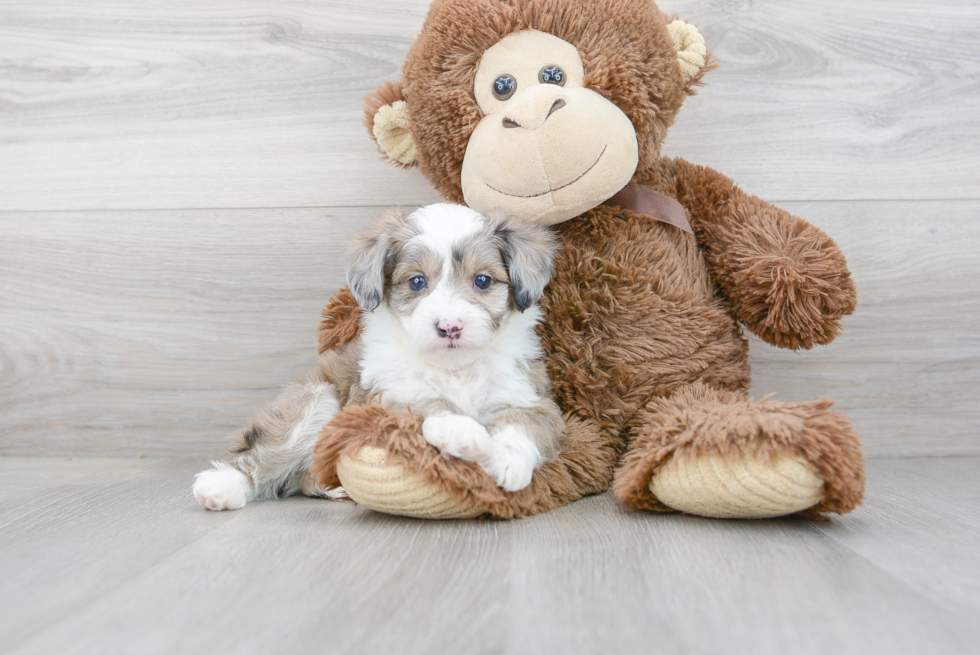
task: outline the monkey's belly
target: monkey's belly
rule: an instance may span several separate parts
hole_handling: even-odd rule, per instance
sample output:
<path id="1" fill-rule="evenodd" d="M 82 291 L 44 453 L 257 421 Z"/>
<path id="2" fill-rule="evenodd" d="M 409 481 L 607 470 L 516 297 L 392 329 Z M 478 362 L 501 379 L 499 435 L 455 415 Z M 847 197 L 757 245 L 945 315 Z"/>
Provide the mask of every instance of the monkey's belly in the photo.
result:
<path id="1" fill-rule="evenodd" d="M 541 329 L 557 400 L 563 409 L 599 420 L 605 427 L 616 430 L 653 397 L 667 395 L 680 386 L 699 381 L 726 389 L 744 389 L 748 384 L 747 345 L 737 325 L 716 295 L 694 237 L 673 226 L 630 212 L 603 206 L 558 227 L 563 244 L 556 263 L 556 272 L 542 302 L 546 317 Z"/>

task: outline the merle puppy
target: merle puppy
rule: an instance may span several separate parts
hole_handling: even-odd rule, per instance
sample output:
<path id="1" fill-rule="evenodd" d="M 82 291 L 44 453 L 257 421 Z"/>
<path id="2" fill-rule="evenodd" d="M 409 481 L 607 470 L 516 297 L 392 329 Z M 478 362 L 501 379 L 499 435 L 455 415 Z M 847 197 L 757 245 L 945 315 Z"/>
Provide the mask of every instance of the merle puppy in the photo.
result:
<path id="1" fill-rule="evenodd" d="M 319 490 L 308 473 L 312 451 L 322 428 L 341 407 L 378 396 L 383 404 L 421 413 L 425 439 L 445 455 L 478 463 L 503 490 L 514 491 L 527 487 L 535 468 L 557 456 L 566 429 L 553 399 L 535 328 L 542 315 L 537 303 L 552 273 L 555 243 L 552 233 L 545 228 L 485 216 L 460 205 L 434 204 L 407 215 L 390 212 L 373 229 L 356 237 L 348 253 L 347 276 L 351 291 L 364 311 L 358 340 L 325 353 L 304 381 L 291 385 L 247 427 L 234 436 L 235 446 L 221 462 L 198 474 L 192 491 L 202 506 L 215 510 L 240 508 L 250 501 L 300 493 L 330 497 L 342 494 L 342 490 Z"/>

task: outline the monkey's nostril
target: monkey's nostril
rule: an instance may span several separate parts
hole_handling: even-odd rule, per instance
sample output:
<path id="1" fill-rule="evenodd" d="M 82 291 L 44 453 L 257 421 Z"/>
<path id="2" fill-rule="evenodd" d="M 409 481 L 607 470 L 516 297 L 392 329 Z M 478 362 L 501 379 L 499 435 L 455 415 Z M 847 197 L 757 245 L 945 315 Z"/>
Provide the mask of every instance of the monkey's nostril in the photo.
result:
<path id="1" fill-rule="evenodd" d="M 549 110 L 548 115 L 547 113 L 546 120 L 554 113 L 566 105 L 566 101 L 562 99 L 557 99 L 553 104 Z"/>
<path id="2" fill-rule="evenodd" d="M 503 128 L 514 128 L 525 127 L 531 130 L 537 129 L 542 124 L 554 113 L 566 105 L 565 99 L 555 99 L 544 119 L 539 119 L 540 115 L 533 117 L 530 123 L 526 122 L 522 124 L 515 120 L 509 117 L 504 117 L 502 121 Z M 540 123 L 536 122 L 540 120 Z"/>

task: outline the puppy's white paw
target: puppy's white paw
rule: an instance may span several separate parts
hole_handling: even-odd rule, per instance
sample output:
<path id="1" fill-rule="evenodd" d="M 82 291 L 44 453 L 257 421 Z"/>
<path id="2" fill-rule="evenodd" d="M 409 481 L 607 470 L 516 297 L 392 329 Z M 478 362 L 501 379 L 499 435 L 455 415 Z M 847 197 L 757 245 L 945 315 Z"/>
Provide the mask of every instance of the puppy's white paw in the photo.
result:
<path id="1" fill-rule="evenodd" d="M 321 497 L 333 500 L 337 500 L 348 499 L 349 497 L 346 491 L 342 486 L 339 486 L 334 488 L 323 491 L 322 495 Z"/>
<path id="2" fill-rule="evenodd" d="M 467 416 L 459 415 L 443 415 L 430 417 L 424 420 L 422 427 L 423 434 L 427 442 L 439 449 L 442 454 L 451 456 L 468 461 L 479 461 L 486 458 L 491 448 L 491 439 L 485 427 L 475 420 Z"/>
<path id="3" fill-rule="evenodd" d="M 541 456 L 535 444 L 522 430 L 512 426 L 506 426 L 492 435 L 493 445 L 491 457 L 485 462 L 481 464 L 490 477 L 504 490 L 510 492 L 521 490 L 530 484 L 534 470 L 541 462 Z"/>
<path id="4" fill-rule="evenodd" d="M 235 510 L 244 507 L 248 501 L 250 489 L 247 477 L 239 471 L 226 465 L 220 465 L 213 469 L 206 470 L 197 474 L 193 488 L 193 493 L 200 505 L 210 510 Z"/>

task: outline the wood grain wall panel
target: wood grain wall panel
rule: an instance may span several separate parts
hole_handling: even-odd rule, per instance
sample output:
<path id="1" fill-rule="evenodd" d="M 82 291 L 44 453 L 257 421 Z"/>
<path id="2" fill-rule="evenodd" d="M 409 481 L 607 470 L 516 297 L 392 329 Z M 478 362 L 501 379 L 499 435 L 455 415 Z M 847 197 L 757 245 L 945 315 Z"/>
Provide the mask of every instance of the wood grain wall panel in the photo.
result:
<path id="1" fill-rule="evenodd" d="M 361 3 L 347 0 L 319 2 L 235 2 L 168 0 L 150 5 L 122 0 L 100 0 L 89 3 L 6 2 L 0 9 L 0 210 L 317 206 L 374 205 L 436 198 L 417 172 L 405 173 L 383 164 L 361 121 L 362 96 L 386 79 L 396 77 L 408 47 L 421 25 L 428 3 L 424 0 Z"/>
<path id="2" fill-rule="evenodd" d="M 0 210 L 365 206 L 426 201 L 436 198 L 421 175 L 384 166 L 361 125 L 360 97 L 386 79 L 397 79 L 403 56 L 425 17 L 426 0 L 287 2 L 252 1 L 227 4 L 210 1 L 164 0 L 148 5 L 117 0 L 39 3 L 11 0 L 0 6 Z M 974 119 L 980 112 L 980 5 L 974 2 L 896 3 L 886 0 L 830 0 L 820 3 L 664 0 L 662 7 L 698 22 L 722 66 L 707 77 L 709 86 L 689 101 L 668 141 L 666 152 L 719 168 L 753 192 L 774 200 L 977 198 L 980 191 L 980 124 Z"/>
<path id="3" fill-rule="evenodd" d="M 0 289 L 0 454 L 218 455 L 223 434 L 239 424 L 314 361 L 319 310 L 331 292 L 343 282 L 341 247 L 351 232 L 379 215 L 385 208 L 0 213 Z M 980 454 L 980 404 L 974 399 L 980 384 L 980 256 L 979 201 L 915 202 L 787 202 L 786 206 L 834 235 L 847 255 L 859 289 L 858 313 L 845 319 L 843 336 L 829 346 L 797 353 L 775 349 L 753 339 L 754 396 L 776 392 L 787 401 L 829 396 L 854 420 L 872 454 Z"/>
<path id="4" fill-rule="evenodd" d="M 846 254 L 858 288 L 858 308 L 854 315 L 844 318 L 844 332 L 832 345 L 795 353 L 771 347 L 753 337 L 754 396 L 775 393 L 791 401 L 830 396 L 853 419 L 872 454 L 943 454 L 980 453 L 980 402 L 976 401 L 980 383 L 980 255 L 980 204 L 975 201 L 919 202 L 783 203 L 785 208 L 812 221 L 832 235 Z"/>
<path id="5" fill-rule="evenodd" d="M 896 2 L 892 0 L 834 0 L 819 3 L 776 0 L 665 0 L 658 5 L 697 24 L 721 67 L 705 75 L 707 86 L 687 102 L 669 136 L 665 152 L 720 169 L 751 192 L 773 201 L 861 199 L 956 199 L 980 197 L 980 91 L 980 4 L 969 0 L 930 2 Z"/>
<path id="6" fill-rule="evenodd" d="M 219 436 L 267 400 L 274 388 L 299 374 L 313 359 L 320 308 L 343 278 L 342 249 L 350 231 L 374 218 L 377 209 L 335 210 L 226 210 L 182 212 L 127 212 L 0 215 L 5 246 L 0 252 L 0 276 L 4 291 L 0 300 L 0 427 L 4 452 L 98 452 L 105 448 L 130 454 L 220 451 Z"/>

